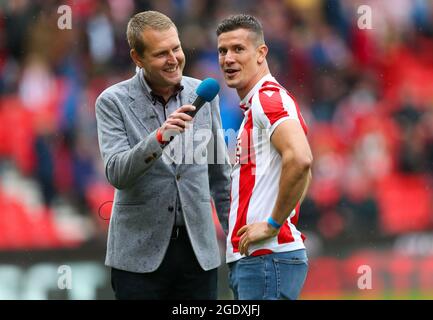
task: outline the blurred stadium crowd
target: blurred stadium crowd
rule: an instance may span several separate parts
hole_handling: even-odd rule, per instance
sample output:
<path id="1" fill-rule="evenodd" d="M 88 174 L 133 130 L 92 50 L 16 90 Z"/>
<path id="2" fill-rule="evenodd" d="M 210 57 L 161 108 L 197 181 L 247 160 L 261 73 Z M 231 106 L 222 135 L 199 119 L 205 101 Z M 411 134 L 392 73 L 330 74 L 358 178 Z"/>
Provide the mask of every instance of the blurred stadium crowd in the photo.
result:
<path id="1" fill-rule="evenodd" d="M 81 0 L 69 1 L 15 0 L 0 3 L 0 249 L 75 245 L 98 234 L 104 234 L 113 190 L 106 182 L 97 142 L 94 103 L 97 96 L 109 85 L 128 78 L 135 72 L 125 35 L 127 21 L 135 12 L 152 9 L 160 11 L 171 17 L 178 27 L 187 61 L 185 74 L 199 78 L 214 77 L 222 81 L 217 60 L 215 26 L 223 18 L 233 13 L 250 12 L 261 19 L 270 51 L 269 63 L 272 73 L 295 96 L 309 127 L 309 138 L 314 156 L 313 186 L 301 210 L 300 227 L 312 240 L 324 247 L 339 243 L 363 244 L 414 231 L 432 230 L 433 224 L 432 190 L 433 154 L 433 2 L 426 0 L 280 0 L 235 1 L 231 0 Z M 241 120 L 236 93 L 223 85 L 220 95 L 223 127 L 237 129 Z M 57 27 L 59 6 L 64 4 L 72 7 L 72 30 L 62 30 Z M 372 10 L 372 29 L 359 29 L 359 5 L 369 5 Z M 89 223 L 72 228 L 71 220 L 78 217 Z"/>

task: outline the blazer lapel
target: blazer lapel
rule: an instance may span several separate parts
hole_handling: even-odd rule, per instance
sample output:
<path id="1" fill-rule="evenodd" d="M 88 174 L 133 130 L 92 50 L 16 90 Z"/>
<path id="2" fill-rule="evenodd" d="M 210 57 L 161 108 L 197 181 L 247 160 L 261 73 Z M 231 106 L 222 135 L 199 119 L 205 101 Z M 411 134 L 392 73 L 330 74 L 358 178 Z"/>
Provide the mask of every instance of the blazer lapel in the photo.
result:
<path id="1" fill-rule="evenodd" d="M 188 104 L 192 104 L 197 97 L 197 95 L 194 90 L 191 90 L 188 96 L 187 102 Z"/>
<path id="2" fill-rule="evenodd" d="M 155 131 L 160 125 L 157 115 L 151 106 L 152 102 L 150 98 L 144 93 L 138 78 L 138 74 L 136 74 L 130 84 L 129 91 L 129 95 L 134 100 L 130 103 L 129 107 L 134 115 L 137 119 L 149 133 Z"/>
<path id="3" fill-rule="evenodd" d="M 192 104 L 195 100 L 197 98 L 197 94 L 195 93 L 195 89 L 188 87 L 186 87 L 186 85 L 184 90 L 189 90 L 185 92 L 186 101 L 182 101 L 184 105 L 185 104 Z M 191 164 L 184 164 L 183 162 L 175 167 L 176 174 L 179 174 L 186 170 Z"/>

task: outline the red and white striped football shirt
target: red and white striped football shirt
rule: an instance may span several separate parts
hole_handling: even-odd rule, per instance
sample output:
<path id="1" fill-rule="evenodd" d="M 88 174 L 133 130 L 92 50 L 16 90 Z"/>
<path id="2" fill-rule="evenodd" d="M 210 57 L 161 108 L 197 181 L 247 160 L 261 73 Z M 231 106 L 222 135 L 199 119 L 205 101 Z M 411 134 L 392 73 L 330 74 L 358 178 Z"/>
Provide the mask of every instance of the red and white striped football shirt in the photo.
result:
<path id="1" fill-rule="evenodd" d="M 232 262 L 241 258 L 238 247 L 240 238 L 236 235 L 240 228 L 247 224 L 266 221 L 271 214 L 277 199 L 281 169 L 281 157 L 271 143 L 271 135 L 279 124 L 288 119 L 298 120 L 307 134 L 307 128 L 297 105 L 290 95 L 269 73 L 260 80 L 241 102 L 241 107 L 244 111 L 245 116 L 240 128 L 237 139 L 236 163 L 233 168 L 232 175 L 231 202 L 229 218 L 229 232 L 227 240 L 226 263 Z M 303 241 L 304 237 L 296 227 L 299 214 L 299 203 L 281 227 L 278 236 L 256 244 L 250 245 L 249 254 L 254 256 L 276 252 L 284 252 L 305 248 Z"/>

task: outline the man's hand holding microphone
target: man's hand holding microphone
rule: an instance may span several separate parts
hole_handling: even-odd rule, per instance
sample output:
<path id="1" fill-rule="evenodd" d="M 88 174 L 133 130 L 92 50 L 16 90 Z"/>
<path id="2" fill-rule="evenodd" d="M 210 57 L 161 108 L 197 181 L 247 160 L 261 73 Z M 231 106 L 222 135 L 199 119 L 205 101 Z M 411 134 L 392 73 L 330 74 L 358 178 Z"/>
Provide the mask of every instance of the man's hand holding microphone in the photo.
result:
<path id="1" fill-rule="evenodd" d="M 175 136 L 185 131 L 189 123 L 204 104 L 213 100 L 220 90 L 218 82 L 212 78 L 207 78 L 200 83 L 196 90 L 197 97 L 192 105 L 183 105 L 170 115 L 158 130 L 156 136 L 159 143 L 164 146 L 170 142 Z"/>
<path id="2" fill-rule="evenodd" d="M 183 105 L 170 115 L 167 119 L 157 131 L 157 139 L 159 143 L 163 145 L 168 143 L 175 136 L 183 132 L 188 126 L 190 121 L 192 121 L 193 117 L 186 113 L 196 111 L 196 107 L 193 105 Z"/>

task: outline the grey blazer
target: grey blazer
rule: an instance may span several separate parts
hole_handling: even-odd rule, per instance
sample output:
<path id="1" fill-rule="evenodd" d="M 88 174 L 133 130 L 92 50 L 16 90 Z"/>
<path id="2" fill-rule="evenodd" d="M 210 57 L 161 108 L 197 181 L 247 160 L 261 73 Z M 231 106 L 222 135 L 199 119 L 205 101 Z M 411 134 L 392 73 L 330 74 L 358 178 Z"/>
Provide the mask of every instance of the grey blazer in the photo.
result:
<path id="1" fill-rule="evenodd" d="M 211 196 L 214 200 L 219 219 L 227 235 L 228 216 L 230 201 L 230 166 L 221 129 L 221 123 L 218 96 L 210 103 L 206 103 L 194 118 L 192 132 L 197 133 L 204 129 L 211 130 L 212 138 L 206 144 L 206 139 L 193 141 L 195 152 L 202 156 L 209 157 L 213 152 L 224 160 L 224 164 L 210 164 L 206 161 L 199 161 L 199 164 L 182 164 L 174 166 L 170 164 L 172 154 L 160 146 L 156 139 L 156 131 L 159 125 L 156 114 L 150 106 L 152 100 L 144 93 L 137 74 L 134 77 L 109 87 L 96 100 L 96 114 L 99 145 L 108 181 L 116 188 L 108 235 L 106 260 L 104 264 L 118 269 L 141 273 L 155 271 L 161 263 L 168 247 L 175 218 L 174 208 L 178 192 L 186 225 L 193 249 L 202 269 L 208 270 L 218 267 L 221 262 L 215 227 L 212 219 Z M 200 81 L 189 77 L 183 77 L 181 82 L 185 89 L 181 92 L 183 104 L 191 104 L 196 97 L 195 90 Z M 185 132 L 170 143 L 169 147 L 173 148 L 181 143 L 179 138 L 187 136 Z"/>

